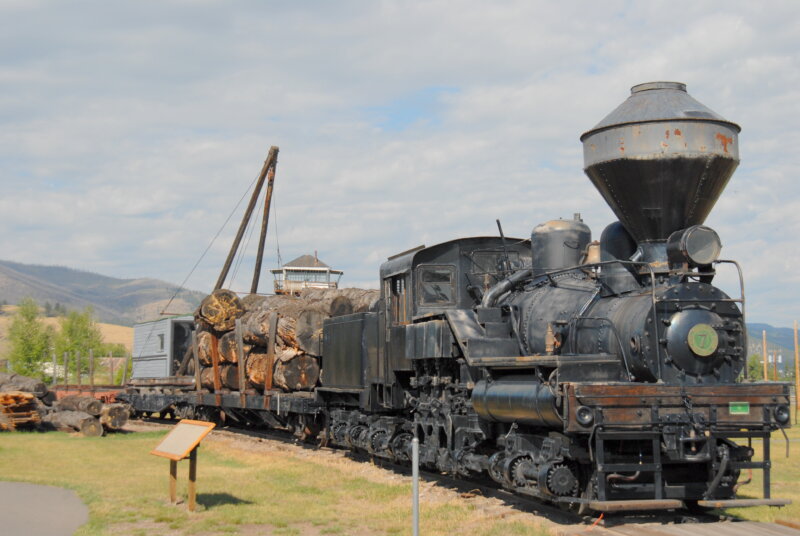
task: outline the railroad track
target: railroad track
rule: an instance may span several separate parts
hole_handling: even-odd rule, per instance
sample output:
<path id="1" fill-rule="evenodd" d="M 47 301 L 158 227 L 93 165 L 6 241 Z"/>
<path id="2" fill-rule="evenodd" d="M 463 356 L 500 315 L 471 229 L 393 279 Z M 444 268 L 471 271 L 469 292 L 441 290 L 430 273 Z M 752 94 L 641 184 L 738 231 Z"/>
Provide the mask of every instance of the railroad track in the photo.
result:
<path id="1" fill-rule="evenodd" d="M 800 536 L 800 525 L 791 522 L 769 523 L 745 521 L 731 516 L 708 513 L 698 515 L 687 511 L 619 514 L 608 514 L 592 518 L 578 515 L 555 506 L 509 492 L 492 483 L 481 480 L 456 479 L 450 476 L 426 470 L 420 467 L 420 476 L 425 480 L 457 491 L 461 494 L 478 494 L 484 497 L 500 499 L 509 506 L 522 512 L 543 517 L 552 523 L 554 536 Z M 369 462 L 384 469 L 408 476 L 412 472 L 410 467 L 366 454 L 299 441 L 291 433 L 279 430 L 257 430 L 228 426 L 214 430 L 213 435 L 241 440 L 242 436 L 294 445 L 306 449 L 340 454 L 359 462 Z M 177 421 L 150 417 L 136 421 L 159 427 L 171 427 Z"/>

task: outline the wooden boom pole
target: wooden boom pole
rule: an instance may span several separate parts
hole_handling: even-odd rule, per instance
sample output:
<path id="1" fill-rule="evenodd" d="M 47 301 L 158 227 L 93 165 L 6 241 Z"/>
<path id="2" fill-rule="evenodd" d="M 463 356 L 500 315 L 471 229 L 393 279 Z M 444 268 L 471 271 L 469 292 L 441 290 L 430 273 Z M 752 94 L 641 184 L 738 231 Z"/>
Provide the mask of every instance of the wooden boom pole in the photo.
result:
<path id="1" fill-rule="evenodd" d="M 272 146 L 265 161 L 256 185 L 239 227 L 237 234 L 232 245 L 225 263 L 215 286 L 213 290 L 218 290 L 222 288 L 229 271 L 234 258 L 238 250 L 239 245 L 252 215 L 254 209 L 268 172 L 277 157 L 278 147 Z"/>
<path id="2" fill-rule="evenodd" d="M 764 381 L 768 381 L 768 356 L 767 347 L 766 330 L 762 330 L 762 341 L 763 365 L 763 377 Z"/>
<path id="3" fill-rule="evenodd" d="M 268 172 L 267 179 L 267 188 L 260 236 L 257 255 L 256 256 L 254 273 L 251 288 L 251 295 L 257 292 L 260 276 L 265 242 L 269 218 L 270 208 L 276 169 L 278 148 L 272 147 L 275 153 L 271 167 Z"/>

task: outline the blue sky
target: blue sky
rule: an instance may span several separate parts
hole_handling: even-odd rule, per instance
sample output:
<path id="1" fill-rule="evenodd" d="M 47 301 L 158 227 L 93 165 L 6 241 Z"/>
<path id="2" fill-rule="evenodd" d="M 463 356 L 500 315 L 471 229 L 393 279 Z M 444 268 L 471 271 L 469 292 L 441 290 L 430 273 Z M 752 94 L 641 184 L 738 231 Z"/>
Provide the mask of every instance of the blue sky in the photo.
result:
<path id="1" fill-rule="evenodd" d="M 740 139 L 741 165 L 707 221 L 723 238 L 723 255 L 741 262 L 746 278 L 749 319 L 788 327 L 797 316 L 800 254 L 794 239 L 800 232 L 800 190 L 797 181 L 800 111 L 800 2 L 682 2 L 336 2 L 47 2 L 8 0 L 0 2 L 0 240 L 1 258 L 30 263 L 59 264 L 119 277 L 151 277 L 181 282 L 258 172 L 271 144 L 281 146 L 273 205 L 278 225 L 271 224 L 265 269 L 277 264 L 276 237 L 284 260 L 317 250 L 321 259 L 345 271 L 343 285 L 376 287 L 378 266 L 388 256 L 411 247 L 476 234 L 495 234 L 498 217 L 508 235 L 526 237 L 537 223 L 581 212 L 597 236 L 614 217 L 584 175 L 580 136 L 626 98 L 632 85 L 653 80 L 681 80 L 696 99 L 743 128 Z M 187 283 L 190 288 L 207 291 L 213 283 L 237 226 L 231 223 Z M 234 285 L 248 288 L 250 252 Z M 720 275 L 720 283 L 733 293 L 737 286 L 730 275 Z"/>

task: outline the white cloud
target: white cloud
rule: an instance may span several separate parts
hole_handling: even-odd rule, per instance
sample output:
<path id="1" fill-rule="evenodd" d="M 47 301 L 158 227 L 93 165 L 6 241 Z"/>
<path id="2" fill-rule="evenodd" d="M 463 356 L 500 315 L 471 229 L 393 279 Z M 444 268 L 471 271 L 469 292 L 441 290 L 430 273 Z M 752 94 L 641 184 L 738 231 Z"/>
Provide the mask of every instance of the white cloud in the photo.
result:
<path id="1" fill-rule="evenodd" d="M 376 284 L 378 265 L 389 255 L 413 246 L 473 234 L 494 234 L 499 217 L 507 234 L 525 237 L 539 221 L 581 213 L 597 235 L 613 216 L 583 174 L 579 137 L 620 103 L 634 84 L 655 79 L 681 80 L 698 100 L 741 126 L 741 165 L 708 222 L 722 234 L 726 255 L 738 258 L 746 272 L 749 319 L 788 326 L 796 316 L 799 253 L 792 240 L 800 231 L 800 195 L 794 175 L 800 167 L 795 126 L 800 120 L 800 71 L 796 51 L 800 25 L 800 4 L 788 2 L 770 4 L 694 2 L 601 3 L 504 2 L 380 2 L 231 4 L 216 2 L 85 2 L 73 3 L 4 2 L 0 7 L 0 124 L 0 246 L 3 257 L 24 262 L 57 263 L 124 277 L 156 277 L 180 283 L 258 172 L 271 143 L 281 146 L 266 265 L 276 264 L 274 227 L 278 227 L 283 260 L 316 250 L 324 261 L 346 271 L 343 284 Z M 238 213 L 188 284 L 206 290 L 215 279 L 235 230 Z"/>

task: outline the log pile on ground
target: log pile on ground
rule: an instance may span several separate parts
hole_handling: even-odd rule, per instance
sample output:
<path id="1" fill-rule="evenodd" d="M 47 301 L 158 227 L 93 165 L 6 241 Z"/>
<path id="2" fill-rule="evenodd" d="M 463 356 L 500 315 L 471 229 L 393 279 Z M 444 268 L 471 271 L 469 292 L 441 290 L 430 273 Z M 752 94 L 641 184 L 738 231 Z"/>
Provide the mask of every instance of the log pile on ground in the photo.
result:
<path id="1" fill-rule="evenodd" d="M 43 420 L 57 430 L 69 432 L 76 431 L 87 437 L 98 437 L 103 435 L 104 429 L 97 418 L 84 412 L 78 411 L 65 410 L 50 413 L 45 416 Z"/>
<path id="2" fill-rule="evenodd" d="M 0 392 L 0 430 L 4 430 L 13 431 L 22 428 L 35 428 L 41 421 L 41 417 L 37 409 L 36 398 L 34 394 L 18 391 L 10 391 L 8 392 Z"/>
<path id="3" fill-rule="evenodd" d="M 85 436 L 95 437 L 103 435 L 105 430 L 119 430 L 128 420 L 129 412 L 125 404 L 104 404 L 99 400 L 91 396 L 70 395 L 55 402 L 55 394 L 49 391 L 44 383 L 35 379 L 15 374 L 0 373 L 0 430 L 13 430 L 25 426 L 74 432 L 78 432 Z"/>
<path id="4" fill-rule="evenodd" d="M 268 366 L 270 345 L 274 352 L 271 375 L 273 386 L 288 392 L 312 389 L 319 381 L 322 350 L 322 329 L 324 320 L 328 318 L 373 310 L 379 298 L 379 290 L 349 289 L 306 289 L 298 296 L 283 295 L 269 296 L 249 295 L 241 299 L 226 289 L 217 290 L 205 298 L 195 313 L 201 386 L 212 392 L 215 384 L 213 361 L 216 352 L 221 389 L 239 390 L 239 378 L 238 367 L 243 364 L 245 368 L 246 389 L 254 389 L 262 393 L 269 374 Z M 237 318 L 241 324 L 243 348 L 240 356 L 234 329 Z M 270 342 L 270 319 L 274 313 L 278 318 L 275 340 Z"/>

